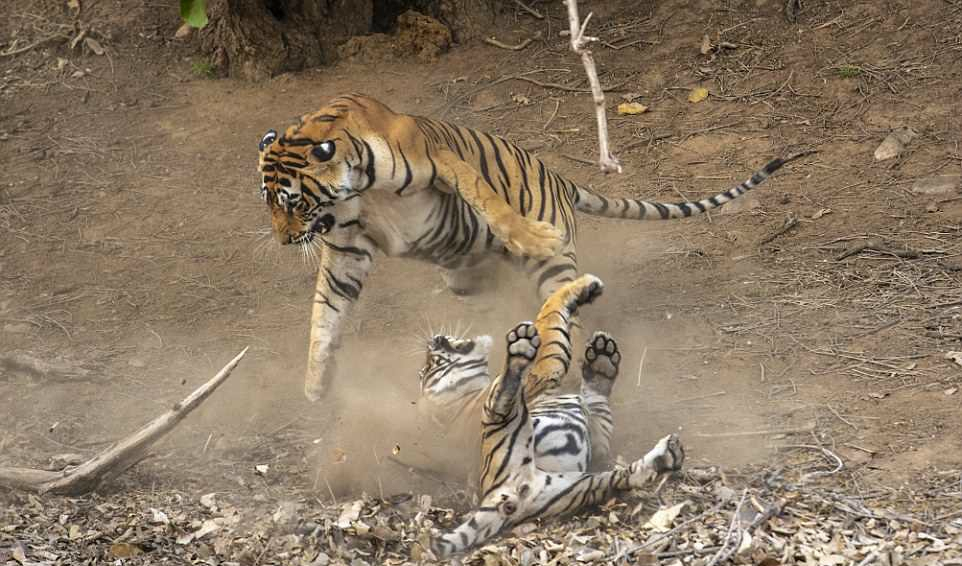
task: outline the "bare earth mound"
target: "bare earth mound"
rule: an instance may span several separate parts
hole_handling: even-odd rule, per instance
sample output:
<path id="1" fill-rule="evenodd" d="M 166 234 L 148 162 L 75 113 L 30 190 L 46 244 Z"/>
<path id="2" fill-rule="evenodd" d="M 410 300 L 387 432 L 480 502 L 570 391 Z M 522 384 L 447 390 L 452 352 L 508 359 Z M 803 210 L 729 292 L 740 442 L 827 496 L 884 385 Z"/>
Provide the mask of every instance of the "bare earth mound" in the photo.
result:
<path id="1" fill-rule="evenodd" d="M 690 472 L 661 490 L 498 541 L 505 557 L 481 550 L 467 560 L 477 564 L 585 563 L 716 564 L 728 559 L 755 564 L 959 564 L 962 399 L 962 209 L 959 101 L 962 89 L 962 8 L 950 2 L 804 2 L 796 24 L 785 22 L 782 2 L 593 2 L 591 27 L 602 85 L 609 86 L 611 142 L 627 173 L 603 178 L 596 170 L 594 128 L 584 72 L 558 31 L 568 28 L 561 3 L 537 3 L 543 20 L 512 4 L 488 35 L 509 46 L 535 39 L 517 52 L 482 43 L 455 48 L 428 64 L 413 56 L 365 59 L 254 83 L 210 79 L 206 62 L 172 39 L 178 23 L 175 5 L 82 3 L 78 13 L 62 3 L 12 0 L 0 19 L 0 156 L 7 174 L 0 196 L 0 464 L 52 469 L 94 453 L 186 395 L 247 344 L 252 348 L 231 379 L 148 459 L 94 496 L 70 499 L 0 492 L 0 564 L 72 564 L 123 559 L 129 564 L 375 564 L 424 558 L 417 543 L 430 525 L 452 525 L 471 503 L 460 475 L 434 473 L 451 442 L 416 417 L 417 336 L 446 324 L 497 336 L 538 307 L 521 277 L 504 269 L 479 296 L 455 298 L 432 267 L 380 258 L 339 353 L 339 376 L 330 399 L 312 406 L 301 395 L 313 271 L 294 250 L 276 248 L 267 236 L 268 216 L 257 198 L 256 145 L 261 136 L 345 91 L 365 91 L 401 111 L 428 114 L 496 132 L 534 151 L 554 169 L 605 194 L 668 200 L 695 199 L 729 187 L 774 156 L 808 146 L 820 153 L 786 169 L 728 211 L 684 222 L 636 224 L 579 217 L 580 267 L 606 281 L 607 293 L 584 318 L 587 329 L 605 328 L 622 343 L 624 373 L 615 392 L 615 451 L 634 459 L 665 433 L 679 431 L 688 449 Z M 877 162 L 875 148 L 899 127 L 913 130 L 897 157 Z M 627 99 L 645 104 L 647 113 L 619 116 L 614 107 Z M 697 87 L 708 89 L 706 100 L 688 102 Z M 684 503 L 675 518 L 658 511 Z"/>

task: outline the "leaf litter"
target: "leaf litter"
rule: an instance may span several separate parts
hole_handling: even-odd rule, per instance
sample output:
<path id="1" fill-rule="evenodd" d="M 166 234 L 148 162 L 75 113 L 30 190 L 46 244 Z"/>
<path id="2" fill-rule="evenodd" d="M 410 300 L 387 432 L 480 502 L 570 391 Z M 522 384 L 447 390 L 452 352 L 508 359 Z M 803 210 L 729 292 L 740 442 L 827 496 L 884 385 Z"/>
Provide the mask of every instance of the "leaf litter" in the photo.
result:
<path id="1" fill-rule="evenodd" d="M 675 566 L 731 564 L 822 566 L 962 565 L 962 512 L 958 512 L 959 477 L 934 490 L 909 494 L 907 507 L 905 494 L 890 490 L 842 492 L 835 481 L 804 481 L 804 473 L 792 481 L 769 470 L 721 473 L 717 468 L 692 468 L 655 496 L 641 492 L 609 502 L 583 514 L 543 523 L 528 523 L 458 559 L 471 566 L 617 564 L 661 564 Z M 266 493 L 222 493 L 193 496 L 176 491 L 131 491 L 77 498 L 47 497 L 16 493 L 0 493 L 0 566 L 106 564 L 193 564 L 236 566 L 402 565 L 435 563 L 425 545 L 434 530 L 454 528 L 470 509 L 455 510 L 435 504 L 431 497 L 404 494 L 384 499 L 367 495 L 335 505 L 323 503 L 309 493 L 277 490 Z"/>

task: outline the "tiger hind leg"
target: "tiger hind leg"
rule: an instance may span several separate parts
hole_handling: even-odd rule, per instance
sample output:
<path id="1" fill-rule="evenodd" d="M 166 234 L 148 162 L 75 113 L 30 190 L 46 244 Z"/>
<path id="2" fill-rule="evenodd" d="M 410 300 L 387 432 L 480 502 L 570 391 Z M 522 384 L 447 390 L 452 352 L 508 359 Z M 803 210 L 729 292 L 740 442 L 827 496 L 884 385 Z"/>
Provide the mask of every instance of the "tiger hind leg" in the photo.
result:
<path id="1" fill-rule="evenodd" d="M 613 419 L 609 403 L 610 396 L 619 373 L 621 354 L 615 340 L 605 332 L 596 331 L 587 343 L 581 369 L 582 373 L 581 396 L 588 413 L 588 423 L 591 436 L 592 456 L 592 468 L 596 469 L 606 467 L 610 452 L 610 441 L 613 429 Z"/>

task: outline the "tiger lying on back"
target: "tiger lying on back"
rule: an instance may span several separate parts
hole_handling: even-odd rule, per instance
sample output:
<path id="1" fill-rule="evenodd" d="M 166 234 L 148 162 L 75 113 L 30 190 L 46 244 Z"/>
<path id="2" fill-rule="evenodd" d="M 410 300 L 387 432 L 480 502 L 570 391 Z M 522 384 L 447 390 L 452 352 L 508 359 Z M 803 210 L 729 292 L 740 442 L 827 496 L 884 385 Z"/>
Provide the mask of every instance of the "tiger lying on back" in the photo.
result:
<path id="1" fill-rule="evenodd" d="M 603 216 L 641 220 L 687 217 L 717 207 L 750 190 L 799 154 L 770 162 L 747 181 L 713 197 L 690 203 L 666 204 L 621 198 L 610 199 L 578 186 L 550 170 L 533 155 L 503 138 L 441 121 L 396 113 L 375 99 L 357 94 L 338 97 L 316 113 L 307 115 L 280 135 L 271 129 L 260 141 L 261 196 L 270 210 L 273 233 L 280 244 L 315 245 L 323 249 L 314 296 L 305 393 L 312 400 L 320 399 L 327 375 L 333 371 L 331 355 L 338 342 L 341 323 L 361 291 L 377 249 L 386 254 L 421 259 L 438 265 L 448 286 L 457 293 L 472 292 L 484 272 L 483 261 L 507 253 L 513 255 L 535 283 L 542 300 L 577 275 L 574 210 Z"/>
<path id="2" fill-rule="evenodd" d="M 605 354 L 616 367 L 609 379 L 595 379 L 602 375 L 587 365 L 582 367 L 582 386 L 579 395 L 557 395 L 556 390 L 569 369 L 572 355 L 571 331 L 572 321 L 580 306 L 593 302 L 603 291 L 603 282 L 593 275 L 584 275 L 562 286 L 545 300 L 534 322 L 540 342 L 536 358 L 528 370 L 524 384 L 526 397 L 537 412 L 544 408 L 553 408 L 558 402 L 582 415 L 577 419 L 580 428 L 573 431 L 560 424 L 553 429 L 561 436 L 538 437 L 535 448 L 539 459 L 547 469 L 556 469 L 548 463 L 552 458 L 574 453 L 579 461 L 559 465 L 557 469 L 587 470 L 590 461 L 604 466 L 608 457 L 612 420 L 608 399 L 621 355 L 614 341 L 602 333 L 596 333 L 588 345 L 598 340 L 597 348 L 588 348 L 588 354 L 613 349 Z M 475 436 L 483 405 L 493 384 L 489 371 L 489 357 L 492 340 L 490 336 L 479 336 L 473 339 L 460 339 L 439 334 L 434 336 L 427 345 L 425 366 L 419 371 L 420 399 L 417 407 L 435 422 L 444 433 L 457 429 Z M 587 426 L 590 434 L 586 433 L 581 425 Z M 592 442 L 584 444 L 589 435 Z"/>
<path id="3" fill-rule="evenodd" d="M 437 336 L 429 346 L 427 364 L 421 373 L 422 395 L 432 404 L 481 420 L 481 505 L 463 524 L 450 532 L 432 537 L 428 545 L 440 559 L 483 543 L 504 530 L 525 521 L 569 513 L 607 499 L 615 492 L 640 488 L 664 473 L 680 469 L 685 454 L 676 436 L 664 437 L 647 455 L 624 468 L 592 473 L 587 471 L 592 464 L 603 464 L 608 452 L 612 423 L 608 399 L 618 372 L 621 357 L 614 339 L 602 332 L 596 332 L 586 346 L 580 394 L 561 395 L 541 387 L 528 370 L 547 360 L 554 360 L 565 367 L 570 363 L 570 320 L 578 306 L 592 301 L 601 291 L 601 282 L 592 276 L 583 276 L 552 295 L 541 312 L 552 311 L 552 323 L 520 323 L 507 334 L 507 357 L 503 373 L 492 381 L 486 372 L 490 337 L 470 341 Z M 475 402 L 481 402 L 480 416 L 466 410 Z"/>

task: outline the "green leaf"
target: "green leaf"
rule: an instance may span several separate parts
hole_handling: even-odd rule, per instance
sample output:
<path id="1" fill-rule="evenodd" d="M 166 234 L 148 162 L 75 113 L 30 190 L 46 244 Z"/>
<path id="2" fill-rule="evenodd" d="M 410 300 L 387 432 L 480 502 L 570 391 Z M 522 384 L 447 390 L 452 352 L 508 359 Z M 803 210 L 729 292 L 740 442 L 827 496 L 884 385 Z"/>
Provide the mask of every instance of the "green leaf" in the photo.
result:
<path id="1" fill-rule="evenodd" d="M 208 19 L 206 11 L 206 0 L 180 0 L 180 13 L 183 20 L 193 28 L 203 28 L 208 23 Z"/>

